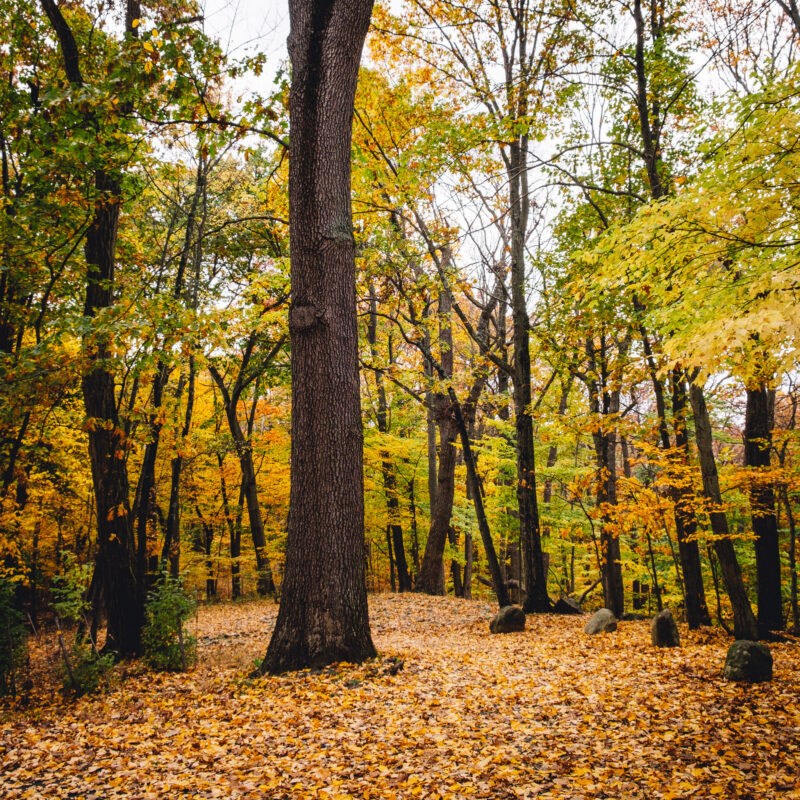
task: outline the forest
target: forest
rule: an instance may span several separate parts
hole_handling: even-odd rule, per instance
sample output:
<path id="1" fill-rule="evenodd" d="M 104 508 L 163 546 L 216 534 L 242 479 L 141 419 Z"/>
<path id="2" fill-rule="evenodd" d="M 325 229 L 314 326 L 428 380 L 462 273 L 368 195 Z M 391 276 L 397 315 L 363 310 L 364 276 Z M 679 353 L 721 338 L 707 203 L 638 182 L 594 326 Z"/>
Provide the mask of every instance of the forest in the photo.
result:
<path id="1" fill-rule="evenodd" d="M 220 603 L 232 616 L 265 614 L 255 675 L 366 662 L 344 685 L 402 675 L 403 643 L 372 644 L 367 605 L 396 633 L 388 616 L 465 619 L 515 604 L 557 640 L 552 613 L 607 610 L 634 625 L 668 608 L 701 662 L 709 642 L 768 641 L 797 659 L 800 345 L 800 10 L 794 0 L 413 0 L 290 0 L 288 51 L 227 51 L 195 0 L 0 0 L 0 627 L 0 692 L 28 700 L 40 691 L 41 635 L 51 636 L 67 694 L 91 693 L 114 670 L 183 670 L 222 635 L 204 628 Z M 765 794 L 707 776 L 698 796 L 676 781 L 670 795 L 640 782 L 586 797 L 772 797 L 800 788 L 774 770 Z M 526 795 L 507 789 L 433 789 L 407 782 L 341 796 L 571 797 L 554 777 Z M 278 780 L 274 795 L 253 785 L 240 796 L 339 797 L 328 785 L 305 795 Z"/>
<path id="2" fill-rule="evenodd" d="M 0 0 L 0 794 L 9 798 L 610 798 L 798 798 L 800 760 L 798 546 L 800 369 L 800 10 L 795 0 L 311 0 L 289 0 L 285 50 L 271 38 L 236 47 L 210 23 L 216 6 L 188 0 Z M 730 662 L 737 645 L 767 671 L 740 676 Z"/>

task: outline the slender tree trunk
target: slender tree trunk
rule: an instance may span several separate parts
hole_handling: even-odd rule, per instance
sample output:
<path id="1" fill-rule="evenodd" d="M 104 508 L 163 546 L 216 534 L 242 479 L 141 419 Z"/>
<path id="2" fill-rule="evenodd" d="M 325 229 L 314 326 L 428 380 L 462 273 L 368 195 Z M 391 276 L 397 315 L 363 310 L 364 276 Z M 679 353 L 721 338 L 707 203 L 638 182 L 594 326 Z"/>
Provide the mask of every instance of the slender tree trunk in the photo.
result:
<path id="1" fill-rule="evenodd" d="M 220 488 L 223 512 L 229 537 L 229 552 L 231 564 L 231 599 L 238 599 L 241 595 L 241 571 L 240 567 L 241 545 L 241 521 L 243 510 L 243 499 L 241 492 L 236 516 L 231 513 L 227 484 L 223 469 L 224 458 L 220 452 L 217 456 L 220 474 Z"/>
<path id="2" fill-rule="evenodd" d="M 439 432 L 438 466 L 436 487 L 433 493 L 434 503 L 431 509 L 431 522 L 421 566 L 417 577 L 416 590 L 424 593 L 437 595 L 445 592 L 443 556 L 451 521 L 454 497 L 456 457 L 455 440 L 458 434 L 452 403 L 445 392 L 433 392 L 432 397 L 432 410 Z M 450 292 L 445 288 L 439 294 L 439 326 L 440 378 L 445 382 L 453 378 L 453 343 L 451 321 L 452 299 Z"/>
<path id="3" fill-rule="evenodd" d="M 755 550 L 757 577 L 757 595 L 758 603 L 757 620 L 762 637 L 772 631 L 784 630 L 781 583 L 781 566 L 778 527 L 775 510 L 775 490 L 772 481 L 764 481 L 758 472 L 769 469 L 771 464 L 770 455 L 774 414 L 774 392 L 763 386 L 753 389 L 747 388 L 747 397 L 744 434 L 744 463 L 753 473 L 749 489 L 753 531 L 755 535 Z"/>
<path id="4" fill-rule="evenodd" d="M 435 502 L 431 512 L 430 528 L 415 587 L 417 591 L 435 595 L 444 593 L 443 565 L 442 561 L 447 535 L 451 520 L 454 496 L 456 455 L 455 440 L 458 434 L 450 405 L 446 395 L 437 393 L 435 400 L 435 411 L 438 423 L 440 446 L 438 456 L 437 483 L 435 493 Z"/>
<path id="5" fill-rule="evenodd" d="M 476 465 L 470 442 L 469 431 L 470 423 L 474 420 L 475 408 L 485 378 L 478 380 L 473 388 L 465 410 L 463 412 L 452 387 L 448 390 L 457 427 L 460 435 L 465 464 L 467 469 L 467 480 L 470 488 L 482 542 L 486 554 L 494 591 L 501 608 L 510 604 L 509 594 L 495 550 L 483 504 L 483 492 L 477 472 Z"/>
<path id="6" fill-rule="evenodd" d="M 463 581 L 462 577 L 461 566 L 457 558 L 453 557 L 450 564 L 451 576 L 453 584 L 453 589 L 455 597 L 459 598 L 463 598 Z M 448 540 L 454 554 L 458 552 L 458 534 L 451 525 L 448 534 Z"/>
<path id="7" fill-rule="evenodd" d="M 678 479 L 673 481 L 669 493 L 673 503 L 673 513 L 678 543 L 678 553 L 688 627 L 692 629 L 712 624 L 706 603 L 699 549 L 696 538 L 697 521 L 694 509 L 694 493 L 683 475 L 689 464 L 688 438 L 685 421 L 687 400 L 682 370 L 676 369 L 672 371 L 672 415 L 675 438 L 675 449 L 673 450 L 668 427 L 664 383 L 659 376 L 648 331 L 642 326 L 640 330 L 656 405 L 660 446 L 667 456 L 671 471 Z M 634 300 L 637 312 L 644 312 L 644 306 Z"/>
<path id="8" fill-rule="evenodd" d="M 397 591 L 393 545 L 391 531 L 387 524 L 386 531 L 386 538 L 387 550 L 389 561 L 390 586 L 392 593 Z"/>
<path id="9" fill-rule="evenodd" d="M 415 575 L 419 573 L 420 567 L 420 550 L 418 533 L 417 514 L 416 496 L 415 491 L 416 482 L 413 476 L 408 484 L 408 492 L 411 520 L 411 545 L 412 559 L 414 566 Z"/>
<path id="10" fill-rule="evenodd" d="M 617 418 L 620 408 L 620 388 L 612 385 L 608 363 L 608 344 L 605 333 L 601 333 L 598 344 L 592 339 L 587 339 L 586 348 L 592 376 L 586 382 L 589 393 L 589 408 L 595 419 L 592 435 L 595 453 L 596 472 L 595 497 L 601 520 L 599 556 L 605 605 L 619 618 L 624 612 L 624 588 L 621 564 L 621 553 L 619 537 L 614 521 L 614 509 L 617 504 Z"/>
<path id="11" fill-rule="evenodd" d="M 243 430 L 238 415 L 238 402 L 244 387 L 243 372 L 246 367 L 246 362 L 242 367 L 233 389 L 229 391 L 223 376 L 213 365 L 209 366 L 209 372 L 220 391 L 227 421 L 239 461 L 241 474 L 241 489 L 247 510 L 250 530 L 255 552 L 257 572 L 257 591 L 262 596 L 275 595 L 275 586 L 270 563 L 266 550 L 266 540 L 263 519 L 259 502 L 255 468 L 252 451 L 252 434 L 253 420 L 252 416 L 248 419 L 247 436 Z M 255 340 L 252 334 L 246 352 L 251 352 Z M 255 412 L 255 398 L 252 412 Z M 246 355 L 245 362 L 250 357 Z M 268 356 L 267 361 L 272 359 Z"/>
<path id="12" fill-rule="evenodd" d="M 617 505 L 616 464 L 616 431 L 601 429 L 593 433 L 598 474 L 596 488 L 596 501 L 601 517 L 600 546 L 605 605 L 619 618 L 624 612 L 624 588 L 621 565 L 621 554 L 619 536 L 615 529 L 612 509 Z"/>
<path id="13" fill-rule="evenodd" d="M 783 486 L 781 492 L 781 498 L 786 511 L 789 530 L 789 561 L 790 583 L 790 597 L 793 626 L 792 631 L 796 634 L 800 633 L 800 603 L 798 603 L 797 549 L 796 523 L 787 487 Z"/>
<path id="14" fill-rule="evenodd" d="M 693 384 L 690 387 L 690 398 L 695 424 L 695 431 L 705 496 L 711 505 L 709 515 L 714 542 L 714 550 L 720 564 L 724 585 L 732 606 L 734 621 L 734 636 L 738 639 L 758 640 L 759 636 L 758 627 L 755 619 L 731 538 L 726 514 L 722 509 L 722 499 L 713 447 L 712 432 L 708 410 L 702 388 Z"/>
<path id="15" fill-rule="evenodd" d="M 170 491 L 164 543 L 161 558 L 163 563 L 169 563 L 170 575 L 174 578 L 179 577 L 180 549 L 180 488 L 184 462 L 184 458 L 181 452 L 181 445 L 188 437 L 191 431 L 195 397 L 196 369 L 194 356 L 190 354 L 188 368 L 188 387 L 186 405 L 178 450 L 171 460 L 170 471 Z M 176 396 L 179 400 L 182 393 L 182 380 L 176 392 Z"/>
<path id="16" fill-rule="evenodd" d="M 697 520 L 694 504 L 694 493 L 683 477 L 673 491 L 674 511 L 679 553 L 684 582 L 687 620 L 690 629 L 712 624 L 706 601 L 702 573 L 699 546 L 696 536 L 697 532 Z M 677 465 L 681 470 L 685 470 L 689 463 L 689 440 L 686 422 L 687 397 L 684 377 L 679 370 L 674 370 L 672 377 L 672 409 Z"/>
<path id="17" fill-rule="evenodd" d="M 530 353 L 530 324 L 528 315 L 524 256 L 530 203 L 527 191 L 527 141 L 514 142 L 508 146 L 508 170 L 511 218 L 511 301 L 513 325 L 513 365 L 514 369 L 513 394 L 515 418 L 517 460 L 517 499 L 526 594 L 524 608 L 527 613 L 546 612 L 552 608 L 547 590 L 537 500 L 533 424 L 530 411 L 532 403 Z"/>
<path id="18" fill-rule="evenodd" d="M 400 512 L 395 469 L 388 451 L 381 451 L 381 470 L 387 509 L 387 533 L 390 549 L 394 554 L 393 566 L 397 569 L 397 584 L 400 592 L 410 591 L 412 587 L 405 551 L 402 527 L 400 523 Z M 377 405 L 376 416 L 379 433 L 389 434 L 389 406 L 384 382 L 383 369 L 373 366 L 377 393 Z M 377 296 L 373 287 L 370 287 L 370 312 L 368 328 L 368 339 L 370 346 L 373 364 L 377 364 L 379 357 L 377 346 Z M 389 364 L 393 363 L 390 344 Z M 395 590 L 393 576 L 391 589 Z"/>
<path id="19" fill-rule="evenodd" d="M 369 627 L 365 578 L 362 451 L 355 286 L 355 246 L 351 227 L 350 154 L 354 97 L 361 52 L 371 16 L 372 0 L 290 0 L 289 50 L 292 68 L 290 100 L 291 157 L 289 175 L 292 303 L 290 314 L 292 381 L 292 427 L 290 507 L 284 579 L 278 619 L 261 670 L 274 673 L 339 661 L 359 662 L 375 655 Z"/>
<path id="20" fill-rule="evenodd" d="M 252 453 L 252 447 L 250 441 L 245 439 L 237 420 L 235 421 L 229 417 L 229 423 L 234 434 L 234 440 L 239 458 L 242 480 L 242 490 L 247 510 L 250 530 L 255 552 L 257 572 L 257 591 L 262 596 L 274 595 L 275 587 L 270 564 L 266 551 L 266 540 L 263 522 L 258 496 L 255 468 Z M 233 417 L 237 416 L 234 409 Z"/>

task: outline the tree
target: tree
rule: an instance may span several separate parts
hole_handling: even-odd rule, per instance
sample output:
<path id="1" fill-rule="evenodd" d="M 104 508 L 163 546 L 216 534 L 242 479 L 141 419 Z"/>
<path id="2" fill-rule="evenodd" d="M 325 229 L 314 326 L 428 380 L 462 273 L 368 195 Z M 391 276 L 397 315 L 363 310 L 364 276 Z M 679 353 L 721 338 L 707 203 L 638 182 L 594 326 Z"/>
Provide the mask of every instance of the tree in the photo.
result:
<path id="1" fill-rule="evenodd" d="M 775 392 L 763 381 L 758 384 L 746 387 L 747 397 L 744 434 L 744 464 L 755 474 L 751 477 L 750 494 L 757 574 L 757 620 L 762 637 L 770 631 L 782 630 L 784 626 L 782 605 L 780 549 L 774 483 L 758 474 L 769 470 L 771 465 L 772 433 L 775 419 L 774 414 Z"/>
<path id="2" fill-rule="evenodd" d="M 140 652 L 145 600 L 142 568 L 135 544 L 130 508 L 125 436 L 119 420 L 114 376 L 108 365 L 111 360 L 110 336 L 101 330 L 85 339 L 88 365 L 82 384 L 89 437 L 89 450 L 97 508 L 98 544 L 95 585 L 101 593 L 108 617 L 107 646 L 124 657 Z M 109 165 L 99 160 L 94 166 L 94 211 L 86 233 L 84 248 L 86 267 L 84 315 L 90 321 L 114 304 L 114 272 L 121 200 L 122 165 Z M 85 87 L 80 52 L 73 31 L 55 0 L 40 0 L 58 40 L 68 83 L 77 93 Z M 104 132 L 95 112 L 85 107 L 80 113 L 82 124 L 97 133 L 102 142 Z M 136 36 L 132 23 L 141 13 L 135 0 L 129 0 L 126 7 L 126 34 L 129 39 Z"/>
<path id="3" fill-rule="evenodd" d="M 350 189 L 350 149 L 355 91 L 360 57 L 372 10 L 372 0 L 291 0 L 289 49 L 292 68 L 290 103 L 290 247 L 292 298 L 290 317 L 292 380 L 292 477 L 285 571 L 278 619 L 261 670 L 273 673 L 345 660 L 357 662 L 376 655 L 369 628 L 364 568 L 362 448 L 355 293 L 355 245 L 352 231 Z"/>
<path id="4" fill-rule="evenodd" d="M 532 194 L 529 180 L 532 160 L 531 143 L 542 137 L 561 99 L 562 86 L 555 72 L 573 56 L 569 27 L 573 15 L 570 10 L 544 0 L 532 3 L 527 0 L 437 3 L 426 0 L 410 0 L 406 20 L 392 26 L 407 36 L 407 46 L 438 71 L 439 78 L 450 83 L 452 91 L 477 101 L 483 110 L 474 123 L 486 129 L 486 138 L 496 144 L 498 163 L 506 178 L 502 214 L 507 216 L 510 265 L 510 303 L 512 315 L 512 364 L 517 456 L 517 505 L 526 589 L 525 609 L 529 612 L 547 612 L 550 608 L 537 502 L 531 384 L 530 323 L 527 300 L 528 291 L 525 254 L 532 218 Z"/>

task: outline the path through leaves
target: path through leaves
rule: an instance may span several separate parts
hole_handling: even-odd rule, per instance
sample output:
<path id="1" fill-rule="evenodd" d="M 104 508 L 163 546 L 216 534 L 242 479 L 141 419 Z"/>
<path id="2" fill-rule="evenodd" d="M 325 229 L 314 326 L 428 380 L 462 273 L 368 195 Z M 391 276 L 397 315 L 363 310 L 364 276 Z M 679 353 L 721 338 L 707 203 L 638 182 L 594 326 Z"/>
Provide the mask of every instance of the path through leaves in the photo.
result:
<path id="1" fill-rule="evenodd" d="M 5 799 L 103 798 L 328 798 L 525 798 L 659 800 L 674 798 L 800 799 L 800 646 L 796 643 L 772 645 L 776 674 L 772 684 L 745 687 L 724 681 L 720 675 L 729 640 L 714 632 L 682 632 L 684 647 L 668 651 L 651 648 L 647 622 L 623 622 L 616 633 L 593 637 L 583 634 L 584 617 L 529 617 L 526 632 L 495 637 L 487 632 L 493 608 L 483 603 L 414 596 L 373 596 L 370 601 L 373 636 L 382 657 L 363 666 L 339 665 L 322 672 L 254 679 L 246 677 L 264 652 L 277 607 L 258 603 L 204 607 L 194 624 L 199 640 L 199 667 L 188 675 L 155 675 L 135 667 L 107 693 L 73 702 L 57 699 L 23 710 L 2 709 L 0 741 L 0 795 Z"/>

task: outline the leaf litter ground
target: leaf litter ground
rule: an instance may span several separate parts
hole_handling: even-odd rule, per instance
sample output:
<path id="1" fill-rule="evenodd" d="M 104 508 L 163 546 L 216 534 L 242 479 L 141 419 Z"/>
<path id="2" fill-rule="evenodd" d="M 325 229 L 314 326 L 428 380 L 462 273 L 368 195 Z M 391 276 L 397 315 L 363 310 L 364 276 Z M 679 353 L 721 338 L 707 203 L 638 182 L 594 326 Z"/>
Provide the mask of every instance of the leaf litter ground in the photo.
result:
<path id="1" fill-rule="evenodd" d="M 682 628 L 683 647 L 664 651 L 650 646 L 648 622 L 622 622 L 617 632 L 591 637 L 583 633 L 584 617 L 530 616 L 526 632 L 493 636 L 487 632 L 493 609 L 486 603 L 413 595 L 370 598 L 372 635 L 382 656 L 364 665 L 339 664 L 322 671 L 253 679 L 247 676 L 264 652 L 278 609 L 267 602 L 203 606 L 192 626 L 199 640 L 199 665 L 189 674 L 157 675 L 133 665 L 107 692 L 75 701 L 35 697 L 27 709 L 4 707 L 0 737 L 0 798 L 77 798 L 96 800 L 116 798 L 455 798 L 525 798 L 658 800 L 676 798 L 800 799 L 800 645 L 795 641 L 772 645 L 776 672 L 773 683 L 747 686 L 726 682 L 720 674 L 729 640 L 717 631 L 690 632 Z M 52 643 L 43 638 L 35 647 L 34 659 L 54 658 Z"/>

